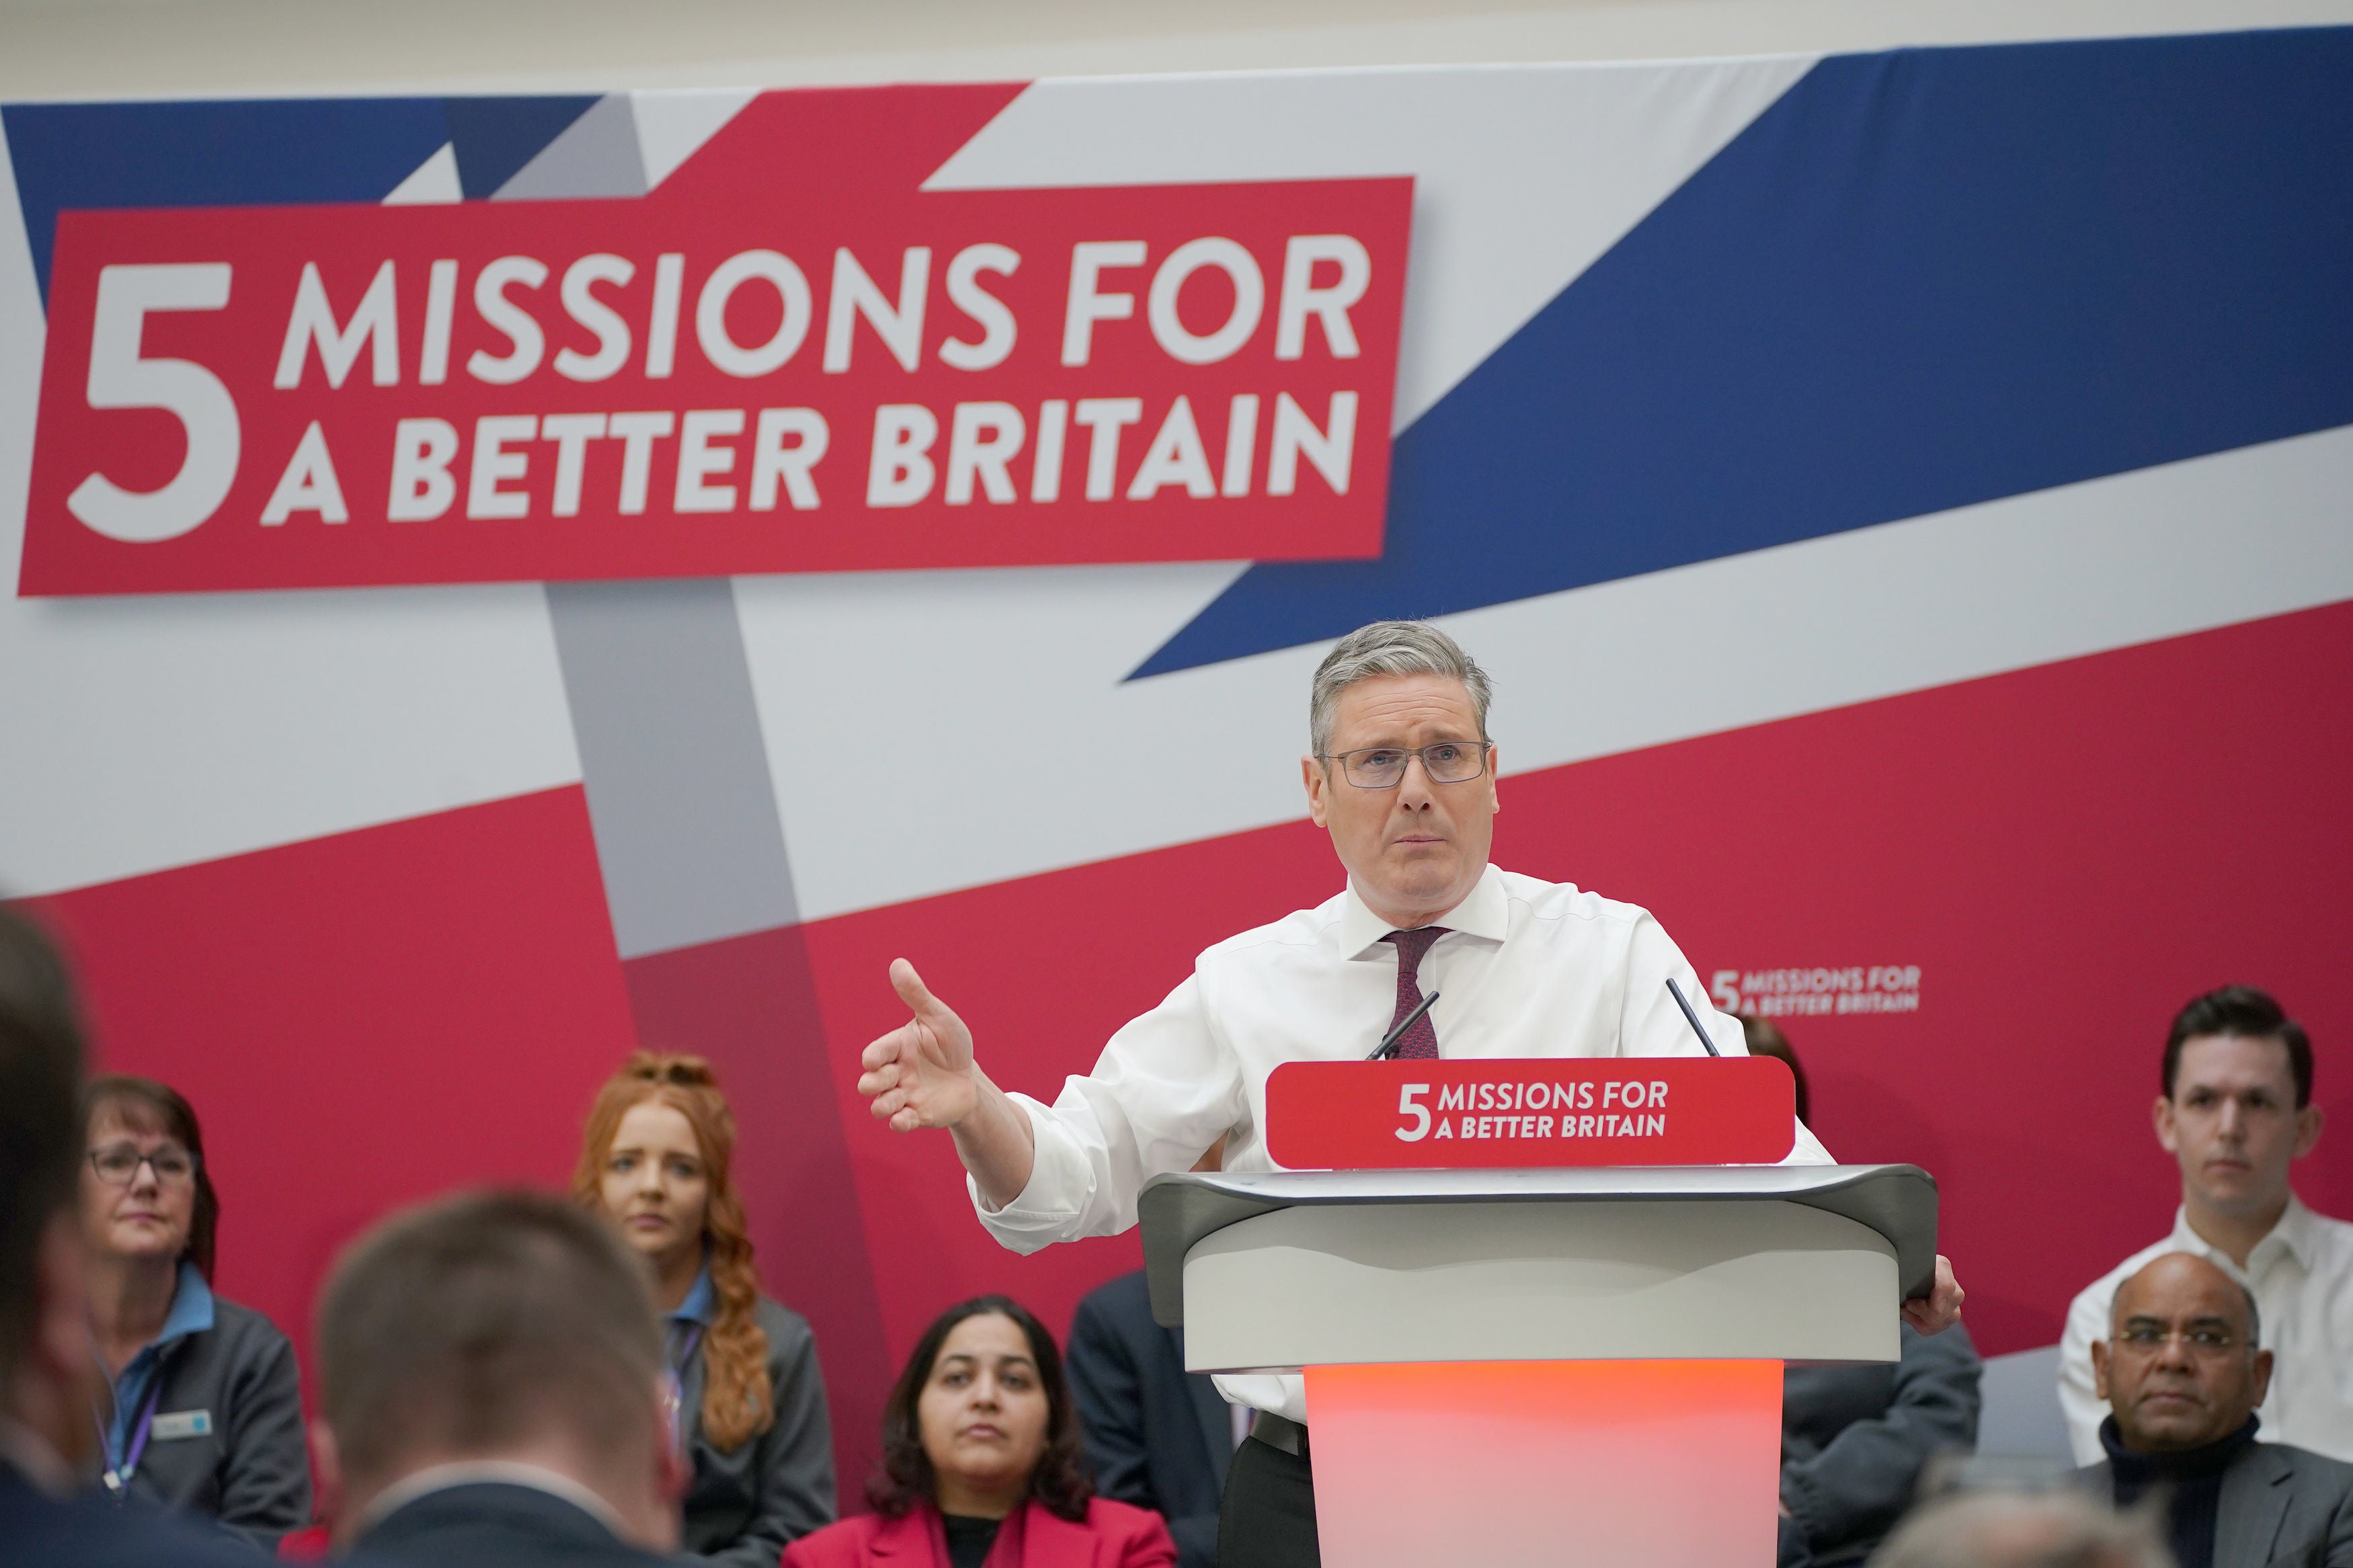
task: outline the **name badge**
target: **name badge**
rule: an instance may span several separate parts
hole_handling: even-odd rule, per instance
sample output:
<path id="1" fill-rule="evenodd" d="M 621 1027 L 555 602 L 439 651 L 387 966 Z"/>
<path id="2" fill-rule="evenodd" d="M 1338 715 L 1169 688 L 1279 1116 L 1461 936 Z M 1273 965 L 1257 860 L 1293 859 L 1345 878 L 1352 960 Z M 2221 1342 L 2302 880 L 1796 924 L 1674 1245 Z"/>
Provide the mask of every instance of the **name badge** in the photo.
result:
<path id="1" fill-rule="evenodd" d="M 160 1413 L 153 1417 L 151 1429 L 151 1439 L 156 1441 L 171 1441 L 210 1436 L 213 1430 L 212 1418 L 208 1408 L 166 1413 Z"/>

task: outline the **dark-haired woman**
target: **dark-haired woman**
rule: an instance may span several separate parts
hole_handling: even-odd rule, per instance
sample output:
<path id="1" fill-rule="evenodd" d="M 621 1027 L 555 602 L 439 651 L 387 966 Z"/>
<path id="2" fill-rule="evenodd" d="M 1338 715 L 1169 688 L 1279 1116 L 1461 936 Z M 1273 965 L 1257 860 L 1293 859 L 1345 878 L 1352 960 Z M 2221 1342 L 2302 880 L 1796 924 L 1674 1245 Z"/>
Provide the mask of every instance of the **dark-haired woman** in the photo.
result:
<path id="1" fill-rule="evenodd" d="M 1004 1296 L 989 1296 L 965 1302 L 942 1315 L 922 1338 L 889 1396 L 884 1415 L 882 1471 L 867 1491 L 875 1514 L 852 1518 L 796 1543 L 783 1557 L 786 1568 L 1173 1568 L 1176 1550 L 1158 1514 L 1094 1495 L 1081 1454 L 1078 1421 L 1052 1338 L 1033 1315 Z"/>
<path id="2" fill-rule="evenodd" d="M 98 1412 L 106 1488 L 120 1502 L 167 1506 L 205 1516 L 266 1548 L 310 1521 L 311 1490 L 295 1359 L 289 1340 L 262 1315 L 216 1294 L 210 1287 L 220 1204 L 205 1166 L 201 1131 L 193 1109 L 176 1090 L 147 1079 L 116 1075 L 93 1080 L 85 1097 L 86 1157 L 80 1176 L 80 1210 L 90 1264 L 93 1340 L 112 1399 Z"/>
<path id="3" fill-rule="evenodd" d="M 638 1052 L 602 1088 L 589 1115 L 573 1192 L 581 1203 L 607 1213 L 653 1268 L 659 1302 L 668 1316 L 670 1354 L 678 1380 L 681 1434 L 693 1473 L 683 1508 L 682 1544 L 687 1551 L 744 1568 L 773 1568 L 786 1544 L 829 1522 L 835 1515 L 834 1469 L 826 1397 L 810 1328 L 802 1317 L 761 1293 L 743 1205 L 730 1176 L 735 1132 L 728 1102 L 703 1058 Z"/>

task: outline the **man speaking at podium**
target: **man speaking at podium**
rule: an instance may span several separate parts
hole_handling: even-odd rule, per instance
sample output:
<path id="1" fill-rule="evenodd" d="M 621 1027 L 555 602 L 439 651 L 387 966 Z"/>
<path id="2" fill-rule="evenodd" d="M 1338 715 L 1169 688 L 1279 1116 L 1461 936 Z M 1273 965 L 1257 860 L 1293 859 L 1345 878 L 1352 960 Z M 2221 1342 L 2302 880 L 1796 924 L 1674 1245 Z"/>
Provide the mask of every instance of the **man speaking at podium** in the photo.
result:
<path id="1" fill-rule="evenodd" d="M 1228 1171 L 1274 1170 L 1263 1139 L 1267 1075 L 1285 1061 L 1363 1059 L 1402 1025 L 1396 1053 L 1403 1058 L 1687 1057 L 1704 1050 L 1666 985 L 1673 979 L 1724 1055 L 1746 1054 L 1740 1026 L 1711 1010 L 1693 967 L 1645 910 L 1497 868 L 1488 862 L 1497 798 L 1488 677 L 1443 631 L 1421 622 L 1367 625 L 1340 641 L 1317 668 L 1310 698 L 1311 753 L 1301 761 L 1311 820 L 1329 832 L 1348 881 L 1337 897 L 1209 947 L 1163 1004 L 1117 1031 L 1089 1076 L 1071 1078 L 1053 1106 L 998 1089 L 978 1064 L 969 1030 L 902 958 L 890 971 L 912 1020 L 866 1047 L 860 1089 L 893 1130 L 949 1129 L 983 1223 L 1006 1247 L 1026 1254 L 1055 1242 L 1120 1232 L 1136 1223 L 1139 1191 L 1152 1175 L 1187 1170 L 1223 1134 Z M 1229 1475 L 1220 1533 L 1221 1568 L 1295 1567 L 1318 1561 L 1303 1380 L 1295 1375 L 1219 1377 L 1225 1397 L 1261 1412 Z M 1940 1257 L 1935 1297 L 1905 1307 L 1906 1320 L 1930 1332 L 1957 1318 L 1961 1293 Z M 1799 1123 L 1788 1163 L 1831 1163 L 1822 1145 Z"/>

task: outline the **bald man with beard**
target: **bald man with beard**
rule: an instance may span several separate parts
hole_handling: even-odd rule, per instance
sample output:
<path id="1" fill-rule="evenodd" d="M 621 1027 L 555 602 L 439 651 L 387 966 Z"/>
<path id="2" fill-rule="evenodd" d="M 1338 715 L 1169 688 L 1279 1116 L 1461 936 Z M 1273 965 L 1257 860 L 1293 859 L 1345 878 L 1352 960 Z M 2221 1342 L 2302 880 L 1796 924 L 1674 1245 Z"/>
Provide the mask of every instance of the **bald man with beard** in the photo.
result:
<path id="1" fill-rule="evenodd" d="M 2172 1551 L 2183 1568 L 2353 1568 L 2353 1467 L 2287 1445 L 2256 1442 L 2261 1405 L 2273 1374 L 2273 1354 L 2260 1345 L 2260 1322 L 2253 1297 L 2239 1281 L 2205 1258 L 2179 1252 L 2160 1257 L 2126 1279 L 2116 1290 L 2107 1338 L 2090 1347 L 2097 1390 L 2111 1410 L 2099 1433 L 2107 1458 L 2083 1472 L 2093 1489 L 2124 1509 L 2152 1496 L 2161 1499 Z"/>

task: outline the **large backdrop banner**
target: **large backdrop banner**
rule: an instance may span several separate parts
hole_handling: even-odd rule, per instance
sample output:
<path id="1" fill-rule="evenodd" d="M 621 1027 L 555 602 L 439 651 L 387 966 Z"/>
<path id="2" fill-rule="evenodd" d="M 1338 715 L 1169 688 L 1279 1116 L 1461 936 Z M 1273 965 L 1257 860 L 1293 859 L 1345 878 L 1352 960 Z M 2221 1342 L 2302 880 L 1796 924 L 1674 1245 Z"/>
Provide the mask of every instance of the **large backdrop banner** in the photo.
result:
<path id="1" fill-rule="evenodd" d="M 1340 873 L 1298 795 L 1308 676 L 1333 637 L 1376 617 L 1436 616 L 1495 676 L 1502 863 L 1653 909 L 1727 1007 L 1774 1016 L 1807 1061 L 1818 1131 L 1839 1158 L 1927 1166 L 1987 1352 L 2050 1344 L 2073 1291 L 2168 1226 L 2176 1178 L 2147 1129 L 2165 1025 L 2189 994 L 2233 980 L 2273 988 L 2320 1042 L 2320 1096 L 2349 1127 L 2344 940 L 2353 911 L 2353 29 L 1681 63 L 1284 73 L 852 90 L 1 105 L 0 499 L 0 885 L 39 900 L 76 946 L 105 1066 L 168 1079 L 200 1109 L 223 1201 L 220 1284 L 298 1333 L 333 1249 L 387 1206 L 464 1183 L 565 1180 L 592 1088 L 638 1043 L 713 1058 L 738 1107 L 742 1180 L 768 1287 L 816 1324 L 853 1500 L 893 1363 L 944 1304 L 1002 1288 L 1062 1323 L 1081 1292 L 1139 1260 L 1132 1237 L 1014 1258 L 980 1232 L 946 1140 L 888 1135 L 854 1096 L 857 1050 L 899 1016 L 884 967 L 904 954 L 965 1014 L 997 1080 L 1047 1096 L 1219 938 L 1334 893 Z M 2320 1207 L 2353 1209 L 2353 1166 L 2327 1144 L 2300 1179 Z"/>

